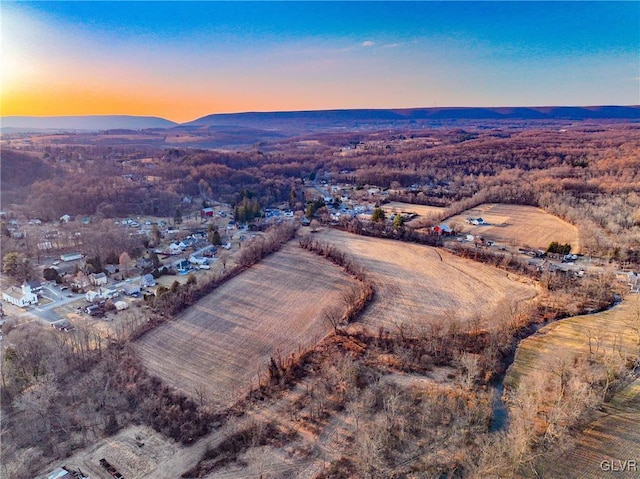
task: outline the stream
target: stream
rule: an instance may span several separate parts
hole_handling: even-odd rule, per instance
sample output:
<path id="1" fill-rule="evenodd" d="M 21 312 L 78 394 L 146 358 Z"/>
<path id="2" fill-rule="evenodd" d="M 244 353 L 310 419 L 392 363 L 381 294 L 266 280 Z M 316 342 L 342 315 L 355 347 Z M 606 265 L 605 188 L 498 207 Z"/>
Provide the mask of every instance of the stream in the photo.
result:
<path id="1" fill-rule="evenodd" d="M 509 424 L 509 413 L 508 408 L 503 400 L 504 384 L 504 380 L 509 367 L 513 364 L 517 350 L 521 342 L 539 331 L 543 327 L 556 321 L 560 321 L 575 316 L 567 316 L 567 317 L 541 323 L 531 324 L 525 329 L 521 338 L 518 338 L 513 351 L 504 359 L 504 372 L 498 376 L 491 386 L 493 395 L 492 400 L 492 417 L 490 425 L 490 432 L 497 432 L 506 430 Z M 612 304 L 601 310 L 579 315 L 586 316 L 590 314 L 596 314 L 611 309 L 621 303 L 621 297 L 615 293 Z"/>

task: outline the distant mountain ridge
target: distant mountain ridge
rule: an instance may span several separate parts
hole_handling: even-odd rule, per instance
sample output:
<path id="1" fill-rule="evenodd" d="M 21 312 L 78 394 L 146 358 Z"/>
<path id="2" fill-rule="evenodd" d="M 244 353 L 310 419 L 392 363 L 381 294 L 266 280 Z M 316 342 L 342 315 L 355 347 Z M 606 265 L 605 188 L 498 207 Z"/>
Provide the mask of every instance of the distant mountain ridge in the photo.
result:
<path id="1" fill-rule="evenodd" d="M 274 126 L 295 122 L 299 125 L 303 123 L 309 124 L 313 123 L 324 126 L 343 124 L 347 125 L 356 122 L 385 122 L 427 120 L 574 120 L 601 119 L 619 119 L 640 120 L 640 106 L 633 106 L 539 107 L 459 107 L 395 109 L 356 109 L 267 112 L 255 112 L 208 115 L 182 125 L 185 126 L 226 126 L 230 125 L 263 128 L 270 124 Z"/>
<path id="2" fill-rule="evenodd" d="M 39 130 L 94 130 L 99 131 L 120 129 L 133 130 L 160 128 L 171 128 L 179 124 L 159 117 L 147 116 L 119 115 L 88 115 L 86 116 L 50 116 L 46 117 L 26 116 L 5 116 L 0 119 L 0 127 L 4 129 Z"/>
<path id="3" fill-rule="evenodd" d="M 207 115 L 192 121 L 180 124 L 160 117 L 123 115 L 54 116 L 46 117 L 24 116 L 5 116 L 0 119 L 0 127 L 4 130 L 11 129 L 29 131 L 56 130 L 67 131 L 75 130 L 86 131 L 165 129 L 237 128 L 261 130 L 263 135 L 272 135 L 276 132 L 289 133 L 308 131 L 317 131 L 339 128 L 366 128 L 411 125 L 415 123 L 427 126 L 445 122 L 465 121 L 526 120 L 586 120 L 611 119 L 640 121 L 640 105 L 626 106 L 594 106 L 578 107 L 558 106 L 536 107 L 457 107 L 389 109 L 351 109 L 230 113 Z"/>

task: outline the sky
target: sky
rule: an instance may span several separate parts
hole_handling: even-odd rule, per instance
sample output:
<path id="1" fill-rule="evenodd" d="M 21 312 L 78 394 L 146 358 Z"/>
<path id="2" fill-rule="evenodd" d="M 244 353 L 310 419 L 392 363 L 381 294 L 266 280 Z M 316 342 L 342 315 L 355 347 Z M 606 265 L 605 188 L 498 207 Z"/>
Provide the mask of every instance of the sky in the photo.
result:
<path id="1" fill-rule="evenodd" d="M 1 83 L 0 114 L 45 116 L 103 114 L 150 115 L 183 123 L 211 113 L 366 108 L 392 108 L 474 106 L 633 105 L 640 103 L 640 2 L 530 2 L 458 1 L 436 2 L 145 2 L 18 2 L 1 0 Z"/>

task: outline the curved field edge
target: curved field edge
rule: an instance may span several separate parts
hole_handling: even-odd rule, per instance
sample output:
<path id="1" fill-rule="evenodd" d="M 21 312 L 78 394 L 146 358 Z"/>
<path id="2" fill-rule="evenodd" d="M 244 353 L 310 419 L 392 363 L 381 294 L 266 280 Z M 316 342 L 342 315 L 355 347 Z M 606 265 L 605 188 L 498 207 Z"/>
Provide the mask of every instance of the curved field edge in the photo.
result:
<path id="1" fill-rule="evenodd" d="M 505 380 L 505 386 L 516 387 L 523 375 L 528 375 L 545 368 L 550 358 L 568 355 L 589 354 L 591 348 L 591 353 L 605 353 L 615 348 L 623 354 L 631 355 L 638 354 L 637 330 L 640 326 L 640 298 L 634 296 L 606 311 L 563 319 L 541 328 L 538 332 L 522 341 L 518 346 L 513 364 L 509 367 Z"/>
<path id="2" fill-rule="evenodd" d="M 358 324 L 376 330 L 381 327 L 391 330 L 401 327 L 421 329 L 437 322 L 446 322 L 454 319 L 463 322 L 478 321 L 480 327 L 489 327 L 493 320 L 536 296 L 537 290 L 532 281 L 490 266 L 460 258 L 443 250 L 427 246 L 356 235 L 336 230 L 324 230 L 316 235 L 317 239 L 334 245 L 349 256 L 367 272 L 367 277 L 375 284 L 376 296 L 359 317 Z"/>
<path id="3" fill-rule="evenodd" d="M 295 352 L 314 345 L 330 332 L 332 326 L 322 319 L 322 311 L 329 305 L 340 303 L 342 291 L 355 281 L 325 259 L 303 250 L 292 241 L 282 249 L 224 284 L 169 322 L 163 324 L 136 341 L 135 345 L 150 373 L 158 376 L 169 385 L 177 388 L 190 395 L 200 396 L 211 405 L 221 407 L 229 406 L 264 378 L 268 361 L 276 355 L 285 358 Z"/>

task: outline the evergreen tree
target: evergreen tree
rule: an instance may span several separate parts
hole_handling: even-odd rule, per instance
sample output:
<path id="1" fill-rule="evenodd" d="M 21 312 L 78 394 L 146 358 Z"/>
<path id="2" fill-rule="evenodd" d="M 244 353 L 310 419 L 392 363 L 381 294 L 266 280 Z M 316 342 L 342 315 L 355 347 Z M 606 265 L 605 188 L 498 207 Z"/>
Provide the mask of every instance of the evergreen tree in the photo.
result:
<path id="1" fill-rule="evenodd" d="M 383 208 L 377 207 L 376 207 L 373 212 L 372 217 L 372 221 L 376 222 L 383 221 L 386 219 L 385 211 L 381 209 Z"/>

